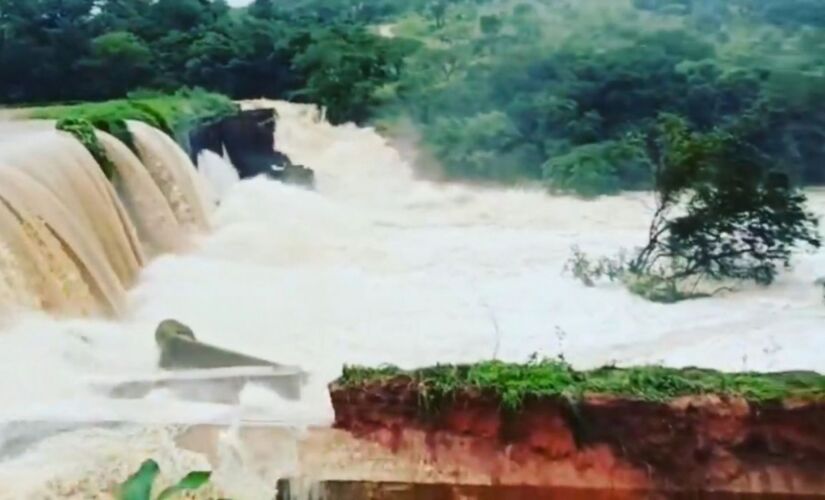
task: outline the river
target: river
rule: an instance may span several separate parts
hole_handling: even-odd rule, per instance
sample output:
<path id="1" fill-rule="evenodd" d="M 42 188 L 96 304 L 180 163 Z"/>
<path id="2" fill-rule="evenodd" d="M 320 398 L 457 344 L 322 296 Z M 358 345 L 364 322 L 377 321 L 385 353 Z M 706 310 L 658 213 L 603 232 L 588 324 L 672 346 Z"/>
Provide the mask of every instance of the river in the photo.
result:
<path id="1" fill-rule="evenodd" d="M 213 231 L 197 240 L 194 250 L 158 257 L 144 270 L 128 297 L 127 312 L 117 320 L 85 319 L 57 320 L 33 311 L 5 319 L 0 337 L 0 422 L 0 443 L 7 452 L 0 466 L 0 484 L 16 484 L 7 498 L 83 498 L 151 455 L 172 471 L 205 464 L 202 457 L 176 449 L 167 427 L 86 429 L 65 433 L 16 449 L 14 444 L 37 432 L 28 422 L 107 422 L 127 420 L 148 423 L 193 422 L 232 422 L 242 418 L 276 421 L 292 426 L 325 425 L 333 418 L 324 385 L 338 375 L 343 364 L 395 364 L 406 367 L 494 358 L 523 362 L 531 356 L 563 356 L 579 368 L 606 364 L 659 363 L 739 370 L 825 369 L 824 297 L 813 280 L 825 274 L 825 253 L 800 253 L 793 268 L 768 289 L 747 286 L 733 293 L 672 305 L 651 304 L 613 284 L 588 288 L 561 272 L 574 244 L 591 253 L 608 255 L 643 242 L 653 203 L 647 194 L 625 194 L 588 201 L 547 195 L 538 189 L 492 189 L 417 180 L 409 164 L 374 130 L 347 125 L 334 127 L 322 121 L 312 107 L 280 103 L 276 145 L 294 160 L 316 170 L 317 193 L 257 178 L 230 185 L 212 221 Z M 156 372 L 155 325 L 168 317 L 189 324 L 201 340 L 279 362 L 300 365 L 313 376 L 301 401 L 288 403 L 258 388 L 245 391 L 241 408 L 180 402 L 161 392 L 136 401 L 110 400 L 92 390 L 89 380 Z M 810 192 L 811 209 L 825 215 L 825 191 Z"/>

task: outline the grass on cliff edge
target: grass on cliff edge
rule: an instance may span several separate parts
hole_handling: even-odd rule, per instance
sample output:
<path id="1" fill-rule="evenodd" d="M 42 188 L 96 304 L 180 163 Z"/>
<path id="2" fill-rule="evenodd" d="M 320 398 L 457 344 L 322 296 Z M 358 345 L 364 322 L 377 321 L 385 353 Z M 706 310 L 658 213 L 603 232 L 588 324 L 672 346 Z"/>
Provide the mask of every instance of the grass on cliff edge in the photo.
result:
<path id="1" fill-rule="evenodd" d="M 96 128 L 112 134 L 127 144 L 131 145 L 131 138 L 126 127 L 126 120 L 141 121 L 159 129 L 172 136 L 195 123 L 232 114 L 238 110 L 237 105 L 226 96 L 199 90 L 183 90 L 173 94 L 136 93 L 124 99 L 101 102 L 50 106 L 33 108 L 27 111 L 28 117 L 33 118 L 63 120 L 81 120 L 89 122 Z"/>
<path id="2" fill-rule="evenodd" d="M 825 399 L 825 376 L 810 372 L 762 373 L 725 373 L 697 368 L 677 369 L 654 366 L 626 368 L 606 367 L 588 371 L 577 371 L 562 360 L 537 360 L 524 364 L 515 364 L 493 361 L 467 365 L 442 365 L 407 372 L 392 366 L 377 368 L 345 366 L 342 375 L 336 383 L 345 387 L 355 387 L 405 378 L 417 387 L 426 403 L 435 404 L 463 390 L 478 390 L 497 394 L 505 407 L 516 408 L 528 397 L 561 397 L 576 400 L 587 394 L 609 395 L 649 401 L 665 401 L 682 396 L 710 394 L 741 397 L 754 402 L 761 402 L 795 398 L 808 400 Z"/>
<path id="3" fill-rule="evenodd" d="M 197 90 L 182 90 L 174 94 L 157 94 L 153 93 L 133 94 L 126 99 L 101 102 L 39 107 L 25 110 L 24 114 L 30 118 L 57 120 L 57 129 L 70 133 L 81 142 L 97 161 L 107 178 L 111 179 L 114 174 L 114 167 L 105 154 L 104 149 L 98 140 L 95 130 L 101 130 L 114 136 L 134 151 L 134 145 L 132 136 L 128 129 L 127 121 L 131 120 L 143 122 L 163 131 L 174 139 L 196 124 L 238 112 L 238 106 L 226 96 Z"/>

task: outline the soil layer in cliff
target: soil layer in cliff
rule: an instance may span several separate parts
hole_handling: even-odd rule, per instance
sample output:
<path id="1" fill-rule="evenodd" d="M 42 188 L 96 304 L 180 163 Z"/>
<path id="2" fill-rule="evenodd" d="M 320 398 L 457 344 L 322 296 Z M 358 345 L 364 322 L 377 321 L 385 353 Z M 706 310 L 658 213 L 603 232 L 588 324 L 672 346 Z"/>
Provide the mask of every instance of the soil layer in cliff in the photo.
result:
<path id="1" fill-rule="evenodd" d="M 428 483 L 428 477 L 453 477 L 458 484 L 493 485 L 636 492 L 724 492 L 738 494 L 825 495 L 825 377 L 811 372 L 771 373 L 724 373 L 699 369 L 676 370 L 659 367 L 605 368 L 581 373 L 560 361 L 538 361 L 523 365 L 494 362 L 463 366 L 442 366 L 406 372 L 393 368 L 346 368 L 341 378 L 330 386 L 336 426 L 361 441 L 376 444 L 392 452 L 395 461 L 426 471 L 417 476 L 417 482 Z"/>

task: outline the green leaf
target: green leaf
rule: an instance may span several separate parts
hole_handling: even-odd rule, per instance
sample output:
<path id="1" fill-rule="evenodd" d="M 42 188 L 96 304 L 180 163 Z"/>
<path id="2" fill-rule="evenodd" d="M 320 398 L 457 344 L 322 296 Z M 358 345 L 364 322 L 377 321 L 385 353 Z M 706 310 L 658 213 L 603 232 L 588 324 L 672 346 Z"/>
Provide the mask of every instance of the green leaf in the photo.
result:
<path id="1" fill-rule="evenodd" d="M 167 500 L 172 498 L 177 494 L 184 491 L 190 491 L 198 489 L 207 483 L 211 476 L 211 471 L 195 471 L 188 474 L 175 485 L 163 490 L 158 497 L 157 500 Z"/>
<path id="2" fill-rule="evenodd" d="M 144 462 L 137 471 L 132 475 L 121 485 L 118 500 L 151 500 L 151 493 L 153 484 L 160 471 L 159 465 L 153 460 L 149 459 Z"/>

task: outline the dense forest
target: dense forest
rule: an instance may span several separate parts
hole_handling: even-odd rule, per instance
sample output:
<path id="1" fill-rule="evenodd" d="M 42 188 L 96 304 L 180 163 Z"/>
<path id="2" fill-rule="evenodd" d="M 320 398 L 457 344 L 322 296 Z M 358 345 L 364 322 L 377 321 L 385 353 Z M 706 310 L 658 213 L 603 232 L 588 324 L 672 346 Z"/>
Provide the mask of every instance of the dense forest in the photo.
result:
<path id="1" fill-rule="evenodd" d="M 696 132 L 723 131 L 750 147 L 762 161 L 788 173 L 796 182 L 825 183 L 825 3 L 820 0 L 421 0 L 255 0 L 249 7 L 234 10 L 221 0 L 0 0 L 0 97 L 6 105 L 107 99 L 145 90 L 173 91 L 183 87 L 201 87 L 237 98 L 268 96 L 323 104 L 331 121 L 379 124 L 391 134 L 412 128 L 449 177 L 503 182 L 542 181 L 552 189 L 590 195 L 651 186 L 651 161 L 639 141 L 666 115 L 678 117 Z"/>

